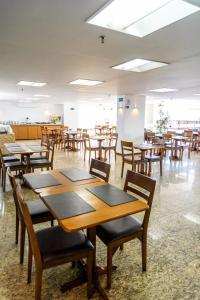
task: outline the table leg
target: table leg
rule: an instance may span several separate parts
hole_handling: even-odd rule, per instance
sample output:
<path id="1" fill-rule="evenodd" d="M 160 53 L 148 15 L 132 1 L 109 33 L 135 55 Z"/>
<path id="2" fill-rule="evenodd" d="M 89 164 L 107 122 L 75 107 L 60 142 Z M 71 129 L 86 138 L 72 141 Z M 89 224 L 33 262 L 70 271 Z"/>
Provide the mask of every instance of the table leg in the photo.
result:
<path id="1" fill-rule="evenodd" d="M 96 227 L 92 227 L 87 229 L 87 236 L 89 240 L 90 240 L 94 247 L 93 262 L 93 279 L 94 289 L 96 289 L 99 293 L 102 299 L 107 300 L 108 300 L 108 297 L 105 291 L 100 284 L 98 277 L 100 273 L 99 270 L 98 266 L 96 264 Z"/>
<path id="2" fill-rule="evenodd" d="M 100 160 L 104 160 L 104 158 L 102 156 L 102 140 L 97 141 L 99 142 L 99 145 L 98 158 L 96 159 Z"/>
<path id="3" fill-rule="evenodd" d="M 142 150 L 141 153 L 141 160 L 144 161 L 145 157 L 146 150 Z M 140 173 L 143 174 L 145 174 L 144 165 L 144 163 L 141 163 L 141 169 Z"/>

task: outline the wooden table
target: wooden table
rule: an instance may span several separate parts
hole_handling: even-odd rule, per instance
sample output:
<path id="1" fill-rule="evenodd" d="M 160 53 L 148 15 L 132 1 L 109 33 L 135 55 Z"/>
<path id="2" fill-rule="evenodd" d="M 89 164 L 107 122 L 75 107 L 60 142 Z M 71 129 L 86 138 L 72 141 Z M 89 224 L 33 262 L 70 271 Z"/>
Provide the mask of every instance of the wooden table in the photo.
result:
<path id="1" fill-rule="evenodd" d="M 5 143 L 4 145 L 6 149 L 9 153 L 13 155 L 17 154 L 21 155 L 21 158 L 23 161 L 25 156 L 26 158 L 27 168 L 27 172 L 31 172 L 30 163 L 30 156 L 36 153 L 44 153 L 48 152 L 48 150 L 40 145 L 39 144 L 35 144 L 15 143 Z"/>
<path id="2" fill-rule="evenodd" d="M 98 291 L 103 299 L 108 299 L 105 290 L 101 286 L 98 278 L 100 274 L 104 274 L 106 271 L 98 267 L 96 263 L 96 226 L 106 222 L 143 211 L 148 210 L 148 206 L 143 200 L 138 200 L 119 205 L 113 206 L 109 206 L 97 197 L 85 189 L 85 185 L 70 185 L 62 188 L 62 192 L 74 191 L 83 199 L 95 209 L 95 211 L 88 213 L 60 220 L 58 220 L 59 225 L 67 232 L 74 232 L 83 229 L 87 229 L 87 234 L 88 238 L 93 244 L 95 249 L 94 253 L 93 276 L 93 283 L 94 289 L 98 290 Z M 63 292 L 71 288 L 81 284 L 87 280 L 80 275 L 78 278 L 70 282 L 63 285 L 61 289 Z M 45 201 L 44 196 L 53 195 L 61 192 L 55 189 L 47 193 L 46 191 L 40 194 L 41 198 L 47 206 L 53 215 L 55 216 L 54 211 L 49 207 Z M 101 181 L 101 182 L 92 183 L 92 185 L 107 185 L 107 183 Z"/>
<path id="3" fill-rule="evenodd" d="M 91 179 L 82 180 L 76 181 L 72 181 L 60 172 L 62 171 L 58 169 L 54 169 L 54 170 L 40 172 L 39 174 L 49 174 L 53 176 L 60 184 L 60 185 L 55 186 L 45 187 L 37 189 L 32 189 L 35 190 L 33 191 L 42 195 L 45 195 L 53 193 L 57 193 L 65 191 L 66 188 L 72 190 L 79 186 L 84 185 L 87 187 L 88 185 L 100 182 L 102 182 L 99 178 L 95 177 Z M 23 176 L 27 184 L 32 188 L 30 183 L 30 179 L 33 177 L 37 177 L 38 174 L 34 173 L 30 173 L 28 174 L 24 174 Z"/>
<path id="4" fill-rule="evenodd" d="M 141 152 L 141 159 L 144 160 L 145 160 L 145 155 L 147 151 L 163 149 L 164 148 L 164 144 L 161 142 L 162 143 L 154 144 L 148 143 L 138 144 L 134 145 L 134 148 L 140 150 Z M 144 174 L 144 166 L 145 165 L 141 164 L 141 173 Z"/>
<path id="5" fill-rule="evenodd" d="M 189 137 L 179 136 L 173 136 L 172 138 L 175 142 L 175 149 L 174 156 L 172 153 L 172 159 L 175 160 L 180 160 L 180 159 L 177 154 L 178 144 L 178 142 L 186 142 L 190 140 L 190 139 Z"/>
<path id="6" fill-rule="evenodd" d="M 69 135 L 69 136 L 72 135 L 72 139 L 69 141 L 72 143 L 72 147 L 70 147 L 66 148 L 70 151 L 74 151 L 75 152 L 79 150 L 75 147 L 76 137 L 79 133 L 80 134 L 82 133 L 78 131 L 65 131 L 63 132 Z"/>
<path id="7" fill-rule="evenodd" d="M 109 139 L 109 137 L 107 136 L 90 136 L 91 141 L 92 140 L 94 140 L 98 141 L 98 158 L 96 159 L 100 160 L 104 160 L 104 158 L 102 156 L 102 143 L 105 139 Z"/>

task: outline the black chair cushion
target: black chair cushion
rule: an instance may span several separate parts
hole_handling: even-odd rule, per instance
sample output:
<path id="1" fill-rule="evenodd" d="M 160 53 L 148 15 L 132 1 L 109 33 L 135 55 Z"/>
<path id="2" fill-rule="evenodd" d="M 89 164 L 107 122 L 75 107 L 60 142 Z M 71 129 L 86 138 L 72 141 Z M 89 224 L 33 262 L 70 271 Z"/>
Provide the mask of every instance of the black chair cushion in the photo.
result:
<path id="1" fill-rule="evenodd" d="M 52 220 L 53 218 L 52 214 L 50 212 L 47 207 L 43 202 L 42 200 L 38 199 L 29 201 L 26 202 L 29 210 L 29 212 L 31 216 L 33 223 L 37 223 L 38 218 L 41 222 L 41 219 L 48 220 Z"/>
<path id="2" fill-rule="evenodd" d="M 105 223 L 101 225 L 97 226 L 97 235 L 101 240 L 107 244 L 108 243 L 114 241 L 141 231 L 143 230 L 142 223 L 138 220 L 137 219 L 130 216 L 128 216 L 116 220 Z"/>
<path id="3" fill-rule="evenodd" d="M 23 162 L 19 161 L 13 161 L 11 162 L 7 162 L 5 163 L 5 167 L 8 168 L 8 167 L 12 169 L 13 168 L 18 167 L 18 168 L 22 167 L 26 167 L 26 166 Z"/>
<path id="4" fill-rule="evenodd" d="M 60 226 L 56 226 L 48 228 L 36 232 L 36 236 L 38 241 L 42 259 L 44 263 L 48 263 L 55 260 L 66 258 L 70 256 L 85 252 L 92 251 L 94 248 L 92 244 L 86 237 L 82 230 L 80 231 L 72 233 L 65 232 Z"/>
<path id="5" fill-rule="evenodd" d="M 149 160 L 153 162 L 156 162 L 161 160 L 161 156 L 157 155 L 147 155 L 146 154 L 145 159 Z"/>
<path id="6" fill-rule="evenodd" d="M 11 162 L 15 162 L 20 161 L 20 159 L 14 156 L 4 156 L 3 159 L 4 163 Z"/>
<path id="7" fill-rule="evenodd" d="M 41 159 L 34 159 L 32 160 L 31 158 L 30 163 L 30 165 L 37 165 L 50 164 L 50 161 L 48 159 L 44 158 L 45 159 L 39 158 Z"/>

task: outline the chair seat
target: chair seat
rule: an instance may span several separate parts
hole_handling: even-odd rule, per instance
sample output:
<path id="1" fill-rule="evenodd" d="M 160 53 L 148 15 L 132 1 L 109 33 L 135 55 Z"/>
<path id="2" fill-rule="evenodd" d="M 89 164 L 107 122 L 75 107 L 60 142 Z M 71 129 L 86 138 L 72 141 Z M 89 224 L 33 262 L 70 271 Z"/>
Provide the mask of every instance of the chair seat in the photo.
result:
<path id="1" fill-rule="evenodd" d="M 42 156 L 31 156 L 31 160 L 37 160 L 46 159 L 46 157 Z"/>
<path id="2" fill-rule="evenodd" d="M 4 156 L 3 159 L 4 163 L 9 162 L 16 162 L 20 161 L 20 159 L 12 155 L 8 155 L 10 156 Z"/>
<path id="3" fill-rule="evenodd" d="M 81 231 L 72 233 L 68 233 L 63 230 L 60 226 L 55 226 L 53 227 L 44 229 L 36 232 L 36 236 L 38 241 L 43 263 L 49 263 L 55 260 L 63 259 L 63 258 L 85 252 L 92 251 L 94 248 L 91 242 L 86 238 L 85 234 Z"/>
<path id="4" fill-rule="evenodd" d="M 143 163 L 146 161 L 141 159 L 142 158 L 135 158 L 134 161 L 134 163 L 139 164 L 139 163 Z M 132 164 L 132 158 L 125 158 L 124 161 L 125 162 Z"/>
<path id="5" fill-rule="evenodd" d="M 10 162 L 6 162 L 5 164 L 5 168 L 12 168 L 10 169 L 15 168 L 21 168 L 19 167 L 25 168 L 26 166 L 26 164 L 20 161 L 12 161 Z"/>
<path id="6" fill-rule="evenodd" d="M 112 241 L 120 239 L 135 233 L 140 232 L 143 230 L 142 223 L 136 219 L 130 216 L 129 216 L 122 218 L 112 221 L 105 223 L 101 225 L 97 226 L 97 235 L 100 239 L 106 243 L 112 242 Z"/>
<path id="7" fill-rule="evenodd" d="M 41 159 L 34 159 L 32 160 L 31 158 L 30 163 L 30 165 L 41 165 L 39 164 L 43 165 L 46 164 L 50 164 L 50 161 L 48 159 L 44 158 L 39 158 Z"/>
<path id="8" fill-rule="evenodd" d="M 38 219 L 45 218 L 50 220 L 54 218 L 53 217 L 52 215 L 45 204 L 39 199 L 34 199 L 36 200 L 27 201 L 27 207 L 28 205 L 29 212 L 34 224 L 34 219 Z"/>
<path id="9" fill-rule="evenodd" d="M 149 161 L 156 162 L 161 160 L 162 159 L 161 156 L 157 155 L 158 156 L 154 155 L 146 155 L 145 158 L 146 159 Z"/>

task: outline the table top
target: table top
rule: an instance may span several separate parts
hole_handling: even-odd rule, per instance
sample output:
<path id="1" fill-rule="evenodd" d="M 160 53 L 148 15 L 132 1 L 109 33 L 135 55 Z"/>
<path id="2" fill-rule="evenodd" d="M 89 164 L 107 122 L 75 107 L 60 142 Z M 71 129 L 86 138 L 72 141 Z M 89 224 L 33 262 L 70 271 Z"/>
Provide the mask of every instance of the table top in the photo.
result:
<path id="1" fill-rule="evenodd" d="M 4 145 L 7 151 L 11 154 L 31 154 L 38 153 L 47 152 L 49 151 L 45 148 L 38 144 L 34 144 L 16 143 L 5 143 Z"/>
<path id="2" fill-rule="evenodd" d="M 147 144 L 143 143 L 145 144 L 137 144 L 133 146 L 135 147 L 133 148 L 138 149 L 142 151 L 145 151 L 155 149 L 160 149 L 164 147 L 164 144 L 153 144 L 149 143 Z"/>
<path id="3" fill-rule="evenodd" d="M 94 140 L 98 140 L 101 141 L 106 139 L 110 139 L 110 137 L 108 136 L 90 136 L 90 139 Z"/>
<path id="4" fill-rule="evenodd" d="M 178 136 L 173 136 L 172 138 L 173 140 L 182 141 L 186 141 L 192 139 L 190 137 Z"/>
<path id="5" fill-rule="evenodd" d="M 74 186 L 65 187 L 61 192 L 73 191 L 76 193 L 90 205 L 95 209 L 95 211 L 76 216 L 68 218 L 63 219 L 58 221 L 60 226 L 67 232 L 72 232 L 87 228 L 90 228 L 109 221 L 140 212 L 148 209 L 148 206 L 145 201 L 139 200 L 118 205 L 114 206 L 110 206 L 108 205 L 86 189 L 88 187 L 84 185 Z M 48 206 L 43 197 L 54 194 L 58 194 L 58 191 L 55 190 L 49 193 L 45 193 L 39 194 L 41 198 L 47 206 L 53 215 L 55 216 L 55 212 Z M 102 185 L 108 185 L 104 182 L 97 182 L 92 184 L 93 186 Z"/>
<path id="6" fill-rule="evenodd" d="M 55 170 L 47 171 L 40 172 L 39 174 L 49 174 L 53 176 L 60 184 L 60 185 L 45 187 L 37 189 L 32 189 L 37 193 L 41 193 L 44 195 L 50 194 L 52 193 L 65 191 L 65 189 L 66 187 L 71 190 L 76 187 L 82 185 L 86 185 L 101 182 L 101 180 L 100 179 L 96 177 L 89 179 L 82 180 L 76 181 L 71 181 L 68 177 L 64 176 L 61 172 L 63 170 L 56 169 Z M 29 173 L 23 175 L 24 178 L 31 188 L 32 188 L 30 182 L 31 182 L 31 178 L 36 177 L 37 177 L 38 174 L 34 173 Z"/>

